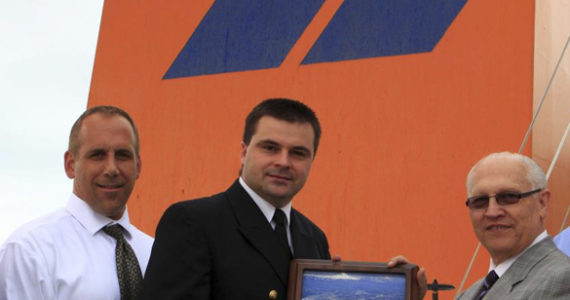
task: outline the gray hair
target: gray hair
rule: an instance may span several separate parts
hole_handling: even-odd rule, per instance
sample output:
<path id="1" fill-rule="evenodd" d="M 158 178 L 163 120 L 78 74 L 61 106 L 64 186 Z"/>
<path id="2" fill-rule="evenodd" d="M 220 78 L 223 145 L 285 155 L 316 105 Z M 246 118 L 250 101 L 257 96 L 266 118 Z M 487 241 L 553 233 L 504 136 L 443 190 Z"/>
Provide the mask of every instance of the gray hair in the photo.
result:
<path id="1" fill-rule="evenodd" d="M 499 158 L 507 158 L 519 160 L 523 162 L 526 167 L 527 174 L 526 175 L 527 181 L 532 185 L 532 189 L 536 189 L 540 188 L 543 189 L 547 187 L 547 180 L 544 172 L 540 166 L 536 162 L 530 158 L 524 155 L 518 153 L 504 152 L 497 153 L 492 153 L 486 156 L 480 160 L 473 166 L 468 174 L 466 184 L 467 192 L 469 195 L 472 185 L 472 179 L 474 175 L 476 169 L 481 163 L 486 161 L 490 159 Z"/>

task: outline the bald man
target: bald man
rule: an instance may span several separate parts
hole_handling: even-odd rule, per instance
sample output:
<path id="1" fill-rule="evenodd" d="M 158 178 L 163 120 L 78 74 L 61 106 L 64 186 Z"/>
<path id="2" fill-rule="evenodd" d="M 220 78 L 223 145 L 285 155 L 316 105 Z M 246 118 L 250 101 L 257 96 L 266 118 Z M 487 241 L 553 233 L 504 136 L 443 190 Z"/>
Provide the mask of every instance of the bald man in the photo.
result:
<path id="1" fill-rule="evenodd" d="M 467 177 L 467 189 L 468 197 L 466 204 L 475 235 L 490 254 L 491 258 L 488 275 L 474 284 L 457 298 L 463 300 L 478 299 L 570 299 L 570 259 L 557 249 L 544 227 L 551 195 L 546 185 L 546 179 L 543 171 L 532 159 L 520 154 L 503 152 L 490 154 L 482 159 L 473 166 Z"/>

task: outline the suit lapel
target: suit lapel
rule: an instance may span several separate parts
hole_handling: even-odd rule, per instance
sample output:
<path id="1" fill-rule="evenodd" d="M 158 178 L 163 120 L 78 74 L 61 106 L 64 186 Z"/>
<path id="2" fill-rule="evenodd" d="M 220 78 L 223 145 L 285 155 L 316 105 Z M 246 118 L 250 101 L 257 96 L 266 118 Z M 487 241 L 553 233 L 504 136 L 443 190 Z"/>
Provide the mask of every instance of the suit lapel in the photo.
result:
<path id="1" fill-rule="evenodd" d="M 528 249 L 519 257 L 515 261 L 511 266 L 495 284 L 487 294 L 490 300 L 499 297 L 504 297 L 510 293 L 514 289 L 516 285 L 525 280 L 531 270 L 535 265 L 556 248 L 550 237 L 545 238 L 545 239 Z"/>
<path id="2" fill-rule="evenodd" d="M 227 191 L 228 198 L 236 217 L 239 229 L 245 239 L 249 241 L 265 258 L 272 267 L 282 282 L 287 285 L 290 261 L 288 250 L 282 246 L 266 218 L 237 180 Z"/>
<path id="3" fill-rule="evenodd" d="M 318 256 L 316 244 L 314 239 L 310 236 L 305 227 L 301 224 L 301 220 L 298 214 L 299 214 L 295 209 L 291 209 L 291 228 L 290 226 L 292 242 L 293 246 L 294 258 L 313 258 Z"/>
<path id="4" fill-rule="evenodd" d="M 479 294 L 482 288 L 483 284 L 483 279 L 479 280 L 475 283 L 468 289 L 464 291 L 464 293 L 460 295 L 457 299 L 460 300 L 468 300 L 475 299 Z"/>

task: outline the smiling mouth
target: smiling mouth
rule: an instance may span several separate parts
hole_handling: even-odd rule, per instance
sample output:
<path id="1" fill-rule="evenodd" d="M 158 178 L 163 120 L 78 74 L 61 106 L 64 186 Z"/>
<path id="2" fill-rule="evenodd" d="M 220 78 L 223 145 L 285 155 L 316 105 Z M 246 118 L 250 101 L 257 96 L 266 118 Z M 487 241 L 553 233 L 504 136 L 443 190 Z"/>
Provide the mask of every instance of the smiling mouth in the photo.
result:
<path id="1" fill-rule="evenodd" d="M 486 227 L 486 230 L 490 231 L 494 231 L 505 230 L 511 228 L 511 226 L 503 225 L 491 225 Z"/>
<path id="2" fill-rule="evenodd" d="M 292 179 L 291 177 L 283 175 L 275 174 L 268 174 L 268 176 L 274 179 L 276 179 L 284 181 L 291 181 Z"/>
<path id="3" fill-rule="evenodd" d="M 122 187 L 124 185 L 122 184 L 96 184 L 99 188 L 108 189 L 118 189 Z"/>

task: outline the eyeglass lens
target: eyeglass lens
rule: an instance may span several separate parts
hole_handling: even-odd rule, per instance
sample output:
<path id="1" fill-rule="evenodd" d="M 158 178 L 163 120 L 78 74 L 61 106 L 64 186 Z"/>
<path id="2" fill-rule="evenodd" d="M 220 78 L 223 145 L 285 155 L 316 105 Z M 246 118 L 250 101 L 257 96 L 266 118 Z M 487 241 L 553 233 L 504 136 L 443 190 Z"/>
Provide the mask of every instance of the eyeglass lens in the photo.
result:
<path id="1" fill-rule="evenodd" d="M 508 205 L 517 203 L 520 199 L 520 195 L 515 193 L 500 193 L 495 195 L 495 199 L 498 205 Z M 469 206 L 476 209 L 483 208 L 488 206 L 490 200 L 490 196 L 483 196 L 475 198 L 469 201 Z"/>

